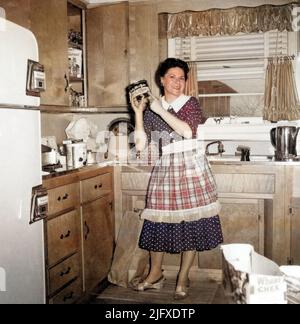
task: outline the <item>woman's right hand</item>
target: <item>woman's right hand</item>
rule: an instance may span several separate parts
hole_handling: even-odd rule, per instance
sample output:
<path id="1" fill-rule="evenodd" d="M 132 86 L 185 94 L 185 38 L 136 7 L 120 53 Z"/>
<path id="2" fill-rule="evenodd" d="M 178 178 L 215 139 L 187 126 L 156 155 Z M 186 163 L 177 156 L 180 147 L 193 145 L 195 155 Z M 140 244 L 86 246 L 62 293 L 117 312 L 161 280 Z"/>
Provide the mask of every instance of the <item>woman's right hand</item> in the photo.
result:
<path id="1" fill-rule="evenodd" d="M 148 99 L 147 99 L 143 96 L 141 100 L 138 100 L 137 97 L 139 96 L 134 96 L 134 94 L 130 94 L 130 102 L 133 109 L 136 114 L 142 114 L 146 108 L 148 101 Z"/>

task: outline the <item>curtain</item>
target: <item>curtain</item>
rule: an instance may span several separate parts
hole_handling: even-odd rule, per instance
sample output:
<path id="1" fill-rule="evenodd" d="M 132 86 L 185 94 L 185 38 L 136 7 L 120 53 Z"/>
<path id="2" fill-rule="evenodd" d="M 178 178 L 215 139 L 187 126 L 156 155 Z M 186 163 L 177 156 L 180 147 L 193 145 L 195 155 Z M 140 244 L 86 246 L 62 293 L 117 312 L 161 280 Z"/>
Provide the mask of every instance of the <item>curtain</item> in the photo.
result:
<path id="1" fill-rule="evenodd" d="M 290 57 L 285 57 L 281 58 L 276 57 L 268 59 L 269 60 L 266 72 L 265 91 L 264 119 L 275 122 L 282 120 L 295 120 L 300 119 L 300 108 L 299 101 L 293 69 L 292 62 Z"/>
<path id="2" fill-rule="evenodd" d="M 186 95 L 195 97 L 198 99 L 199 92 L 198 90 L 197 71 L 197 64 L 194 62 L 190 62 L 188 63 L 190 70 L 185 90 L 185 93 Z"/>
<path id="3" fill-rule="evenodd" d="M 171 38 L 180 37 L 201 36 L 234 35 L 241 32 L 244 33 L 252 33 L 265 32 L 278 29 L 280 31 L 293 31 L 293 19 L 292 12 L 295 5 L 293 4 L 289 4 L 287 5 L 278 6 L 270 5 L 265 5 L 257 7 L 237 7 L 229 9 L 214 9 L 198 12 L 194 12 L 188 11 L 169 15 L 168 30 L 168 37 Z"/>

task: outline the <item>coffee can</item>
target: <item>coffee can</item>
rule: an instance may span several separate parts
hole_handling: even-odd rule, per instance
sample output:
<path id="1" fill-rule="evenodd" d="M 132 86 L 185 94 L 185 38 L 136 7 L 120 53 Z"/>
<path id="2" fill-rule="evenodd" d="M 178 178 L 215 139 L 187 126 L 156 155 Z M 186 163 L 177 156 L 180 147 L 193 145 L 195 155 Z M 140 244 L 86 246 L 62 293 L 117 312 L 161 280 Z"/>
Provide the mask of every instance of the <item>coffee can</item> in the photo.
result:
<path id="1" fill-rule="evenodd" d="M 143 97 L 147 98 L 149 97 L 150 89 L 147 81 L 145 80 L 140 80 L 129 85 L 127 88 L 128 93 L 137 98 L 138 101 L 141 101 Z"/>

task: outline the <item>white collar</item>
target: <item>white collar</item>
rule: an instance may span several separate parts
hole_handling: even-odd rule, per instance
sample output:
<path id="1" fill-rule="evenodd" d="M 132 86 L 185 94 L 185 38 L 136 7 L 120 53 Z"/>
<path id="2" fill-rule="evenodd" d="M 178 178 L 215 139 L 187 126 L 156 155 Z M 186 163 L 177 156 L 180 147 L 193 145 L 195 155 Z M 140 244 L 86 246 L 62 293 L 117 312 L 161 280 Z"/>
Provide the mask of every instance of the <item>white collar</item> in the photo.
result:
<path id="1" fill-rule="evenodd" d="M 190 96 L 182 95 L 181 95 L 170 104 L 165 100 L 165 97 L 162 97 L 161 102 L 162 100 L 162 105 L 165 110 L 168 110 L 171 106 L 175 112 L 178 113 L 182 107 L 186 104 L 191 97 Z"/>

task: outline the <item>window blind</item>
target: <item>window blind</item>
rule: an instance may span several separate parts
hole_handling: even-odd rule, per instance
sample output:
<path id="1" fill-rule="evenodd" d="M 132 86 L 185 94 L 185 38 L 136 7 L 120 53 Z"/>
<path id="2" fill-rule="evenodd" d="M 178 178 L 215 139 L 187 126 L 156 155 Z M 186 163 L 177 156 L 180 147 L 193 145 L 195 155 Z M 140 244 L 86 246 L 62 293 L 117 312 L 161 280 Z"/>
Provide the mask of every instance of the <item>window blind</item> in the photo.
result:
<path id="1" fill-rule="evenodd" d="M 289 35 L 294 33 L 271 31 L 266 33 L 241 34 L 233 36 L 193 37 L 169 39 L 169 57 L 174 57 L 182 59 L 186 61 L 198 61 L 197 68 L 198 81 L 220 80 L 257 79 L 262 79 L 265 77 L 266 57 L 280 55 L 289 55 Z"/>

